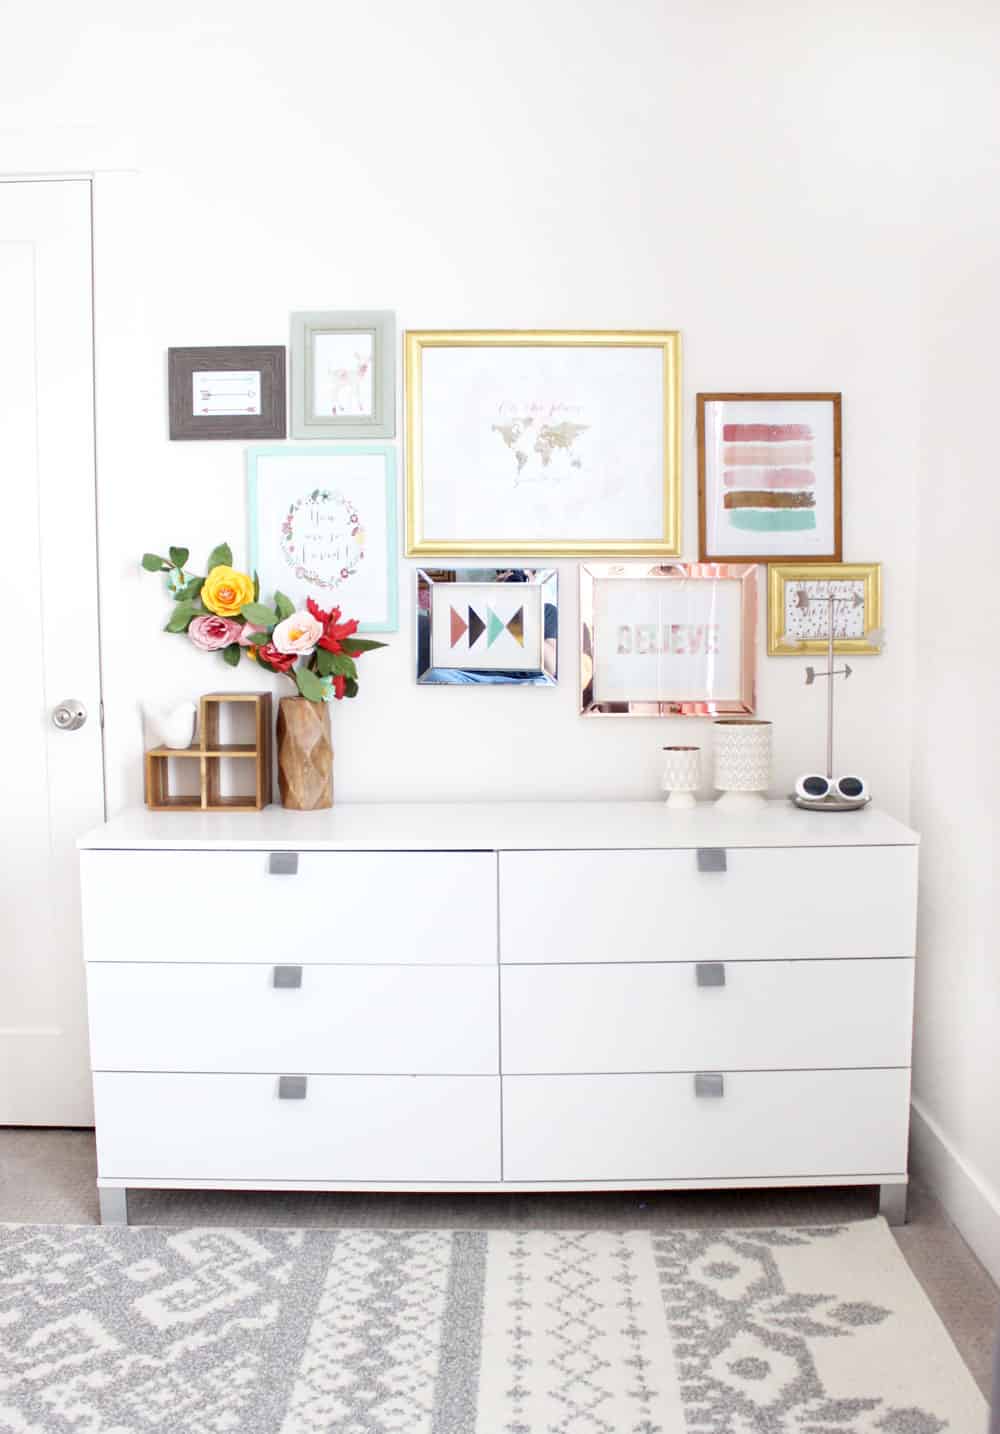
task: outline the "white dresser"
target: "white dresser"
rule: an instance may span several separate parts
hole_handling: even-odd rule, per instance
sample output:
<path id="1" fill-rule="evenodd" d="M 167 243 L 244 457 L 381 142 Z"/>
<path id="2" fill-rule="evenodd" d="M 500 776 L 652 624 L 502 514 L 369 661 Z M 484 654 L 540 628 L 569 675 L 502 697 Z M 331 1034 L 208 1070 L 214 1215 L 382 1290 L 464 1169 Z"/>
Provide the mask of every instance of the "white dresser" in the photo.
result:
<path id="1" fill-rule="evenodd" d="M 879 1184 L 882 1210 L 895 1222 L 905 1218 L 918 836 L 878 810 L 820 816 L 777 801 L 747 815 L 667 810 L 663 803 L 344 806 L 309 815 L 271 807 L 254 814 L 125 813 L 80 840 L 102 1219 L 125 1220 L 128 1187 L 469 1191 Z"/>

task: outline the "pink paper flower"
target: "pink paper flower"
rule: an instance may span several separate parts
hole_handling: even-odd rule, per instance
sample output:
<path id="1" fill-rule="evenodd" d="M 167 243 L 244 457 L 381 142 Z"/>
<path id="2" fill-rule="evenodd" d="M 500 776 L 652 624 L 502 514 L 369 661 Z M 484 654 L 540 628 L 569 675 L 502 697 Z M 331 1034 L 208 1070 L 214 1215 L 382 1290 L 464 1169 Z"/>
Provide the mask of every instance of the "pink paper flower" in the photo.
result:
<path id="1" fill-rule="evenodd" d="M 272 635 L 272 642 L 277 651 L 284 654 L 294 654 L 298 656 L 308 656 L 312 654 L 318 641 L 323 636 L 324 626 L 308 611 L 297 611 L 276 626 Z"/>
<path id="2" fill-rule="evenodd" d="M 241 635 L 243 623 L 229 618 L 205 615 L 197 617 L 193 620 L 187 630 L 188 637 L 197 648 L 204 651 L 218 650 L 238 641 Z"/>

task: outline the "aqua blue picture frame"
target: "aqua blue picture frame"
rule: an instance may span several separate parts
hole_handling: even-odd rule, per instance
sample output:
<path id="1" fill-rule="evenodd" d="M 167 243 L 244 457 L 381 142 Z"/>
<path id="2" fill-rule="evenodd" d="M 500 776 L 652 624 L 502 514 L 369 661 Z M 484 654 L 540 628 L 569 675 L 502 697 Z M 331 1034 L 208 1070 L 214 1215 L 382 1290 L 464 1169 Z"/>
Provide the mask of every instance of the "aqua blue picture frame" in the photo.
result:
<path id="1" fill-rule="evenodd" d="M 291 459 L 313 457 L 335 462 L 341 458 L 365 455 L 380 456 L 384 462 L 386 529 L 386 615 L 379 621 L 360 621 L 358 631 L 362 633 L 391 633 L 399 630 L 399 576 L 398 493 L 396 451 L 394 445 L 382 443 L 326 443 L 317 444 L 274 444 L 256 445 L 247 449 L 247 508 L 249 560 L 251 571 L 259 571 L 261 555 L 259 535 L 259 499 L 261 486 L 268 481 L 261 471 L 261 460 L 272 458 Z M 346 616 L 351 597 L 345 593 L 343 600 Z"/>

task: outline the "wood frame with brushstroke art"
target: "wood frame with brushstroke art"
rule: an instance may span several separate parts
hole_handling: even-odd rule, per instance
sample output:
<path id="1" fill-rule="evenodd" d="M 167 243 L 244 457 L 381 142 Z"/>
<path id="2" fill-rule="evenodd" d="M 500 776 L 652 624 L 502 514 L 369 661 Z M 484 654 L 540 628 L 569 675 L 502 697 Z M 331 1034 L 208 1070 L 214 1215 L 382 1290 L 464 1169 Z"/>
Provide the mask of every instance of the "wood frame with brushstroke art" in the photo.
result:
<path id="1" fill-rule="evenodd" d="M 731 563 L 840 563 L 842 556 L 842 397 L 840 393 L 820 392 L 726 393 L 697 393 L 697 445 L 699 561 L 704 562 L 717 561 Z M 833 407 L 833 520 L 834 550 L 827 554 L 764 553 L 717 554 L 709 551 L 707 536 L 707 498 L 705 420 L 706 404 L 713 402 L 830 402 Z"/>

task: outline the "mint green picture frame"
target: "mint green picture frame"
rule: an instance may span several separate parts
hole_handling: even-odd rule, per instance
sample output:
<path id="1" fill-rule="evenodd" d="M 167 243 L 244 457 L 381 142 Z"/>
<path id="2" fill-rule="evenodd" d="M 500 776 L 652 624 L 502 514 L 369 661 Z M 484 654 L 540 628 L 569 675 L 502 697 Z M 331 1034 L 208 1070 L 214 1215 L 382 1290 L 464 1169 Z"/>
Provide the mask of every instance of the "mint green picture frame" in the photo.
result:
<path id="1" fill-rule="evenodd" d="M 320 458 L 333 465 L 343 458 L 364 455 L 381 456 L 384 464 L 386 580 L 386 612 L 377 619 L 360 621 L 358 633 L 391 633 L 399 630 L 399 580 L 398 493 L 396 451 L 392 445 L 379 443 L 295 444 L 256 445 L 247 449 L 247 500 L 248 548 L 251 571 L 258 572 L 261 564 L 260 521 L 260 494 L 262 485 L 269 481 L 261 470 L 262 460 L 274 459 Z M 343 607 L 346 617 L 357 615 L 350 612 L 350 595 L 347 589 L 341 596 L 334 588 L 323 599 L 323 606 L 334 604 Z M 298 602 L 298 595 L 293 591 L 287 595 Z"/>

